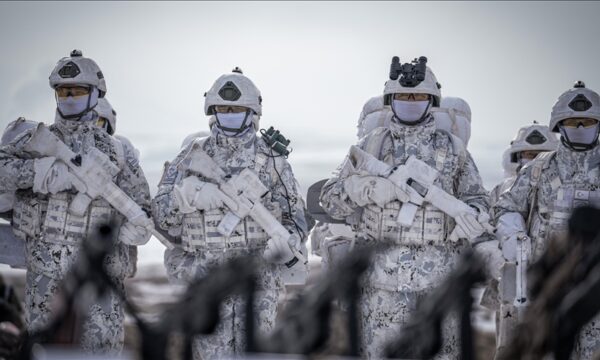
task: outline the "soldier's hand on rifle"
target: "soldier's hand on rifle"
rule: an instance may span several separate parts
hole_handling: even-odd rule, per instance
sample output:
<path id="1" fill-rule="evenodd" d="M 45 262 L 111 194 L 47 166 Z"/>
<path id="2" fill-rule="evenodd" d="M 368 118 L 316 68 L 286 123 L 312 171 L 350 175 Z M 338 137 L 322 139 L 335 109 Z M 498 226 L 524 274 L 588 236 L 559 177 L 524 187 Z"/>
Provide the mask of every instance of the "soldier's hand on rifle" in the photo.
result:
<path id="1" fill-rule="evenodd" d="M 174 187 L 174 194 L 177 202 L 182 213 L 190 213 L 199 210 L 212 210 L 226 205 L 231 208 L 235 209 L 236 203 L 223 193 L 216 184 L 205 182 L 200 180 L 194 176 L 190 176 L 183 179 L 180 184 L 179 184 Z"/>
<path id="2" fill-rule="evenodd" d="M 391 201 L 396 200 L 403 202 L 409 201 L 410 197 L 407 191 L 397 186 L 389 180 L 383 177 L 370 175 L 366 176 L 357 175 L 353 175 L 344 180 L 344 188 L 350 199 L 360 206 L 364 206 L 373 203 L 382 208 Z"/>
<path id="3" fill-rule="evenodd" d="M 286 264 L 293 260 L 296 256 L 292 250 L 292 247 L 300 243 L 300 239 L 296 234 L 292 234 L 287 241 L 282 239 L 270 238 L 267 242 L 265 250 L 263 254 L 263 258 L 269 262 L 279 264 Z"/>
<path id="4" fill-rule="evenodd" d="M 476 209 L 471 212 L 466 212 L 459 215 L 455 218 L 456 225 L 453 232 L 450 237 L 452 241 L 456 241 L 459 239 L 463 239 L 472 240 L 480 236 L 488 230 L 481 224 Z"/>
<path id="5" fill-rule="evenodd" d="M 124 225 L 121 226 L 118 237 L 118 240 L 122 242 L 127 245 L 132 245 L 137 246 L 146 244 L 150 238 L 151 234 L 149 230 L 142 226 L 136 225 L 128 220 Z"/>
<path id="6" fill-rule="evenodd" d="M 72 181 L 73 177 L 68 168 L 63 162 L 57 160 L 53 157 L 44 157 L 34 160 L 34 180 L 33 191 L 36 192 L 45 194 L 49 193 L 54 194 L 71 189 L 73 185 Z"/>

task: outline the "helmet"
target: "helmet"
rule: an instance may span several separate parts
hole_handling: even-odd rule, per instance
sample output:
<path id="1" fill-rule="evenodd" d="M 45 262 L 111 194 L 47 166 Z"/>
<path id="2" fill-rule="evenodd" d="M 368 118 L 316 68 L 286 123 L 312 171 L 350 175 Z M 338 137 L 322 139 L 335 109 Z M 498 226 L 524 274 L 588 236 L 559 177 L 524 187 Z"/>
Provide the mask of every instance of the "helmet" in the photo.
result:
<path id="1" fill-rule="evenodd" d="M 519 129 L 515 138 L 511 141 L 510 146 L 503 154 L 503 167 L 505 172 L 505 176 L 510 176 L 515 175 L 520 165 L 518 159 L 518 153 L 525 151 L 552 151 L 557 149 L 559 143 L 555 134 L 553 134 L 547 126 L 541 125 L 534 121 L 533 125 L 525 126 Z"/>
<path id="2" fill-rule="evenodd" d="M 390 79 L 385 83 L 384 90 L 384 104 L 390 106 L 392 95 L 398 93 L 417 93 L 428 94 L 433 97 L 433 101 L 432 106 L 439 107 L 441 102 L 441 86 L 438 82 L 434 74 L 430 68 L 425 66 L 427 59 L 423 57 L 413 61 L 413 65 L 409 64 L 399 65 L 399 58 L 393 57 L 390 75 Z M 421 80 L 417 77 L 418 80 L 410 82 L 402 81 L 407 78 L 404 76 L 407 72 L 404 68 L 412 66 L 415 70 L 411 70 L 417 73 L 420 66 L 424 75 Z"/>
<path id="3" fill-rule="evenodd" d="M 31 120 L 27 120 L 23 117 L 19 117 L 19 118 L 9 123 L 3 133 L 0 141 L 0 145 L 2 146 L 6 145 L 16 138 L 19 135 L 25 131 L 33 128 L 37 126 L 37 123 Z"/>
<path id="4" fill-rule="evenodd" d="M 207 93 L 205 93 L 205 101 L 204 110 L 206 115 L 214 115 L 214 105 L 226 105 L 243 106 L 252 110 L 258 116 L 262 116 L 262 98 L 260 92 L 253 82 L 242 73 L 241 69 L 237 67 L 229 74 L 225 74 L 219 77 Z"/>
<path id="5" fill-rule="evenodd" d="M 594 91 L 585 87 L 585 84 L 581 81 L 577 81 L 572 89 L 568 90 L 562 94 L 554 105 L 552 109 L 549 127 L 553 132 L 558 132 L 558 124 L 564 119 L 577 117 L 580 118 L 591 118 L 600 121 L 600 96 Z"/>
<path id="6" fill-rule="evenodd" d="M 116 111 L 112 107 L 108 100 L 105 98 L 100 98 L 96 107 L 95 106 L 95 110 L 99 117 L 106 119 L 108 122 L 107 128 L 107 132 L 111 135 L 115 134 L 116 128 Z"/>
<path id="7" fill-rule="evenodd" d="M 50 86 L 54 89 L 58 86 L 62 85 L 79 84 L 83 84 L 95 87 L 99 90 L 99 96 L 103 97 L 107 91 L 104 77 L 102 72 L 96 62 L 89 58 L 84 57 L 81 51 L 76 49 L 71 52 L 69 57 L 65 57 L 59 60 L 54 69 L 50 75 L 49 80 Z"/>

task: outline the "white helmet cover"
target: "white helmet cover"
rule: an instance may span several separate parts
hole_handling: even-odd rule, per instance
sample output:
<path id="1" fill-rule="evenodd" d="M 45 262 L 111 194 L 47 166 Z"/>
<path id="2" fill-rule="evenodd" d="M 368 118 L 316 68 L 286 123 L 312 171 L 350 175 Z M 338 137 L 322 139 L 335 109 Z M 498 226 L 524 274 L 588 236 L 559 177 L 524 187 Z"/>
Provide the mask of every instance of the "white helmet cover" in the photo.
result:
<path id="1" fill-rule="evenodd" d="M 23 117 L 19 117 L 19 118 L 9 123 L 3 133 L 0 141 L 0 145 L 3 146 L 9 143 L 13 140 L 20 134 L 27 130 L 31 129 L 37 126 L 37 122 L 31 120 L 27 120 Z"/>
<path id="2" fill-rule="evenodd" d="M 108 100 L 105 98 L 100 98 L 97 105 L 94 109 L 99 117 L 105 118 L 108 122 L 107 132 L 111 135 L 115 134 L 116 128 L 116 117 L 117 113 L 112 107 Z"/>
<path id="3" fill-rule="evenodd" d="M 591 118 L 600 121 L 600 96 L 594 91 L 585 87 L 584 82 L 578 81 L 573 88 L 568 90 L 562 94 L 554 105 L 552 109 L 549 127 L 553 132 L 558 132 L 558 124 L 563 120 L 570 118 Z"/>
<path id="4" fill-rule="evenodd" d="M 103 73 L 95 61 L 89 58 L 83 57 L 81 50 L 73 50 L 69 57 L 65 57 L 59 60 L 49 78 L 50 85 L 54 90 L 57 86 L 64 85 L 88 85 L 98 88 L 100 97 L 104 96 L 106 92 L 106 85 Z"/>
<path id="5" fill-rule="evenodd" d="M 432 105 L 435 107 L 439 107 L 441 102 L 441 86 L 438 82 L 434 74 L 430 68 L 426 66 L 425 74 L 425 78 L 415 86 L 410 87 L 401 85 L 402 76 L 398 76 L 397 79 L 390 78 L 385 84 L 384 89 L 384 104 L 388 105 L 392 104 L 390 100 L 392 95 L 398 93 L 417 93 L 428 94 L 433 97 L 433 101 Z M 395 57 L 392 61 L 394 61 Z"/>
<path id="6" fill-rule="evenodd" d="M 214 105 L 222 105 L 243 106 L 252 110 L 258 116 L 262 116 L 262 98 L 260 92 L 253 82 L 248 77 L 244 76 L 237 67 L 231 74 L 224 74 L 218 78 L 208 92 L 205 93 L 205 101 L 204 110 L 206 115 L 214 115 Z"/>
<path id="7" fill-rule="evenodd" d="M 559 142 L 555 134 L 553 134 L 547 126 L 535 123 L 532 125 L 521 127 L 512 141 L 510 146 L 503 154 L 503 163 L 502 163 L 506 177 L 515 175 L 520 164 L 518 163 L 517 154 L 523 151 L 552 151 L 557 149 Z"/>

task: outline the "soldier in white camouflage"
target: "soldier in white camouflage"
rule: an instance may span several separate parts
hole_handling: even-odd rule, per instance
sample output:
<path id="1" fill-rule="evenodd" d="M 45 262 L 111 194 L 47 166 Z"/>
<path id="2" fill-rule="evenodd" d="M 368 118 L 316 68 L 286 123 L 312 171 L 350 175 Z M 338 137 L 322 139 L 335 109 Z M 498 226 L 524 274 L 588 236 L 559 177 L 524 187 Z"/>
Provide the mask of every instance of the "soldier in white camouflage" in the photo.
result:
<path id="1" fill-rule="evenodd" d="M 509 148 L 505 150 L 502 160 L 502 164 L 504 172 L 504 177 L 503 181 L 495 186 L 490 193 L 490 205 L 493 206 L 498 199 L 500 194 L 509 189 L 514 181 L 519 170 L 525 165 L 531 161 L 539 154 L 543 152 L 552 151 L 556 150 L 559 141 L 546 125 L 540 125 L 535 120 L 532 125 L 521 127 L 518 131 L 515 137 L 510 143 Z"/>
<path id="2" fill-rule="evenodd" d="M 488 221 L 488 198 L 475 165 L 461 140 L 446 131 L 437 129 L 431 111 L 431 106 L 439 106 L 441 93 L 433 72 L 425 65 L 426 59 L 422 58 L 405 69 L 412 72 L 391 73 L 384 91 L 384 100 L 391 108 L 394 115 L 388 126 L 374 129 L 358 142 L 358 147 L 391 166 L 404 164 L 410 156 L 415 156 L 437 170 L 440 174 L 434 184 L 472 207 L 472 211 L 459 216 L 457 222 L 426 201 L 418 209 L 411 227 L 401 227 L 396 221 L 401 203 L 407 201 L 406 189 L 395 185 L 385 177 L 366 174 L 354 168 L 349 155 L 322 189 L 321 200 L 323 207 L 333 218 L 342 219 L 355 225 L 359 243 L 389 243 L 392 247 L 376 255 L 364 283 L 361 304 L 362 309 L 363 357 L 379 359 L 386 344 L 395 338 L 416 308 L 418 302 L 428 294 L 453 267 L 460 252 L 470 245 L 470 240 L 483 234 L 482 224 Z M 456 359 L 458 355 L 458 331 L 456 318 L 451 318 L 443 325 L 444 343 L 438 358 Z M 456 226 L 460 239 L 455 242 L 448 238 Z M 418 70 L 425 77 L 420 81 L 411 81 Z"/>
<path id="3" fill-rule="evenodd" d="M 235 256 L 246 255 L 255 256 L 259 264 L 255 311 L 258 329 L 265 334 L 273 328 L 276 315 L 277 300 L 285 291 L 281 272 L 285 266 L 292 266 L 293 250 L 299 250 L 307 230 L 304 215 L 304 203 L 291 167 L 284 156 L 277 152 L 256 134 L 259 118 L 262 114 L 261 95 L 254 83 L 237 68 L 230 74 L 221 75 L 205 95 L 205 114 L 210 117 L 210 136 L 194 138 L 166 168 L 159 185 L 159 190 L 153 202 L 153 212 L 157 225 L 180 241 L 174 249 L 165 251 L 165 264 L 170 281 L 185 284 L 205 275 L 207 267 L 218 265 Z M 203 152 L 232 179 L 246 169 L 251 170 L 268 190 L 261 202 L 277 220 L 292 234 L 286 244 L 275 244 L 262 227 L 250 216 L 243 218 L 230 236 L 219 233 L 218 226 L 230 210 L 226 204 L 232 200 L 219 189 L 217 181 L 203 176 L 189 169 L 190 156 L 197 152 Z M 212 359 L 240 353 L 245 350 L 244 305 L 242 296 L 231 296 L 221 305 L 221 319 L 215 333 L 194 339 L 194 359 Z M 282 256 L 276 256 L 275 248 L 281 252 Z"/>
<path id="4" fill-rule="evenodd" d="M 577 82 L 573 87 L 560 96 L 552 109 L 549 127 L 551 131 L 560 133 L 560 144 L 556 150 L 542 154 L 522 168 L 510 189 L 501 194 L 494 208 L 494 216 L 497 223 L 497 233 L 501 241 L 504 255 L 509 262 L 515 262 L 517 241 L 531 242 L 531 254 L 532 260 L 539 258 L 546 248 L 550 236 L 558 236 L 567 232 L 567 223 L 573 208 L 588 204 L 600 208 L 600 146 L 598 146 L 598 136 L 600 129 L 600 96 L 594 91 L 585 87 L 584 82 Z M 593 359 L 595 353 L 600 350 L 600 318 L 595 318 L 583 328 L 575 346 L 574 359 Z"/>
<path id="5" fill-rule="evenodd" d="M 13 230 L 26 240 L 27 275 L 26 280 L 26 306 L 28 329 L 34 331 L 42 328 L 50 321 L 53 311 L 52 302 L 60 288 L 61 280 L 76 261 L 82 240 L 92 232 L 98 224 L 115 217 L 120 224 L 117 245 L 105 263 L 105 268 L 116 285 L 124 290 L 123 282 L 128 272 L 129 262 L 129 245 L 142 245 L 150 239 L 150 233 L 146 229 L 130 223 L 102 198 L 93 199 L 81 216 L 71 211 L 69 207 L 77 193 L 74 185 L 76 180 L 65 164 L 53 157 L 36 158 L 24 148 L 33 132 L 29 130 L 0 149 L 0 191 L 17 191 L 18 196 L 13 213 Z M 56 117 L 49 129 L 76 154 L 84 155 L 93 150 L 105 154 L 119 170 L 112 178 L 118 187 L 149 213 L 151 209 L 151 200 L 147 183 L 133 148 L 124 145 L 96 124 L 98 116 L 94 109 L 98 101 L 106 92 L 106 84 L 101 70 L 93 60 L 83 56 L 79 50 L 74 50 L 69 57 L 60 59 L 50 76 L 50 86 L 55 90 L 57 105 Z M 90 353 L 120 353 L 124 339 L 124 315 L 122 305 L 116 294 L 111 292 L 90 304 L 89 309 L 83 309 L 82 333 L 78 335 L 81 348 Z"/>
<path id="6" fill-rule="evenodd" d="M 108 100 L 104 97 L 98 99 L 98 103 L 94 110 L 98 115 L 98 118 L 96 122 L 96 125 L 105 130 L 122 144 L 122 146 L 128 148 L 127 153 L 134 155 L 137 162 L 139 163 L 139 150 L 135 148 L 129 139 L 122 135 L 115 134 L 117 118 L 117 113 Z M 137 268 L 138 250 L 136 245 L 129 245 L 129 252 L 128 277 L 132 277 L 136 275 Z"/>

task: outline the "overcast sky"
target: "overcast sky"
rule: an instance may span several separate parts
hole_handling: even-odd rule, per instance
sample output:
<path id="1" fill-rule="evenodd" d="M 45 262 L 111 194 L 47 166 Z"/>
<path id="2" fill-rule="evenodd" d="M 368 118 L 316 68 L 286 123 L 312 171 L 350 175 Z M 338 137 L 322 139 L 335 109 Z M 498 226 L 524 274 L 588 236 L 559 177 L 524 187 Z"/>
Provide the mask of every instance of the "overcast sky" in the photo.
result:
<path id="1" fill-rule="evenodd" d="M 398 54 L 403 62 L 424 54 L 442 86 L 442 95 L 464 97 L 474 111 L 470 148 L 488 189 L 502 178 L 501 155 L 518 128 L 535 120 L 547 124 L 552 106 L 559 95 L 580 78 L 591 88 L 600 89 L 600 46 L 600 3 L 596 2 L 330 2 L 266 2 L 167 2 L 52 2 L 0 3 L 0 127 L 21 115 L 50 124 L 54 120 L 55 98 L 47 79 L 56 61 L 77 47 L 99 64 L 107 80 L 107 97 L 118 112 L 117 132 L 130 138 L 141 152 L 141 162 L 154 193 L 164 161 L 174 158 L 185 135 L 208 127 L 203 111 L 203 95 L 217 77 L 239 65 L 261 90 L 264 101 L 262 127 L 273 125 L 293 140 L 290 160 L 305 192 L 310 183 L 329 176 L 355 140 L 357 118 L 366 99 L 382 93 L 391 57 Z"/>

